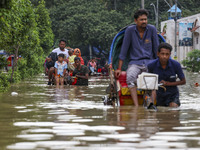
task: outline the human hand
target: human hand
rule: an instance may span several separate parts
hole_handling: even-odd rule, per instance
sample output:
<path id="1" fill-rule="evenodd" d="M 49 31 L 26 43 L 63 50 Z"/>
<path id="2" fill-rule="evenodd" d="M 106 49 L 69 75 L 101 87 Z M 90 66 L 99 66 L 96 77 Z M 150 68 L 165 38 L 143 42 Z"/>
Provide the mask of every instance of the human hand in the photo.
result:
<path id="1" fill-rule="evenodd" d="M 161 80 L 160 83 L 164 84 L 162 85 L 164 86 L 168 86 L 168 81 Z"/>
<path id="2" fill-rule="evenodd" d="M 121 74 L 121 70 L 117 69 L 114 73 L 115 77 L 118 78 L 119 78 L 119 77 Z"/>

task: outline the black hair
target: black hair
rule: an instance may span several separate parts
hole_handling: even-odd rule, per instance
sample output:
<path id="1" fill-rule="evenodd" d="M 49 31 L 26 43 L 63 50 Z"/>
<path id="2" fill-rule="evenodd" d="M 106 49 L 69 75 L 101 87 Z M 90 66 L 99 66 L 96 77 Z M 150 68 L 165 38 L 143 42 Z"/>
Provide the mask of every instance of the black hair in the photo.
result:
<path id="1" fill-rule="evenodd" d="M 59 57 L 63 57 L 64 59 L 64 55 L 65 54 L 61 53 L 57 56 Z"/>
<path id="2" fill-rule="evenodd" d="M 75 57 L 74 60 L 75 61 L 79 60 L 80 62 L 80 58 L 79 57 Z"/>
<path id="3" fill-rule="evenodd" d="M 168 43 L 163 43 L 165 42 L 161 43 L 160 44 L 158 47 L 158 52 L 160 52 L 161 48 L 164 48 L 170 50 L 171 53 L 172 49 L 172 46 Z"/>
<path id="4" fill-rule="evenodd" d="M 148 16 L 149 14 L 147 10 L 145 9 L 139 9 L 136 13 L 135 11 L 134 18 L 135 19 L 137 20 L 139 16 L 145 15 Z"/>
<path id="5" fill-rule="evenodd" d="M 59 43 L 64 42 L 65 42 L 65 45 L 67 43 L 65 39 L 61 39 L 59 42 Z"/>

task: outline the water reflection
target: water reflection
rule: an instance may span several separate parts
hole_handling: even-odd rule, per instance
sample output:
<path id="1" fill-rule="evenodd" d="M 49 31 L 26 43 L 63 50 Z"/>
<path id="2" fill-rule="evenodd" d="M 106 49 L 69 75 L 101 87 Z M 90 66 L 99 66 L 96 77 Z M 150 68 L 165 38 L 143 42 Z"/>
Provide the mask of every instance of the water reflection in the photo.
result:
<path id="1" fill-rule="evenodd" d="M 146 110 L 142 107 L 136 108 L 132 106 L 124 106 L 118 107 L 104 106 L 101 97 L 105 94 L 105 90 L 108 85 L 108 77 L 94 77 L 90 78 L 88 87 L 66 86 L 63 88 L 56 88 L 53 86 L 46 86 L 46 80 L 42 75 L 19 84 L 14 86 L 6 93 L 0 95 L 0 124 L 1 132 L 0 141 L 1 149 L 73 149 L 102 150 L 113 149 L 117 150 L 130 149 L 151 149 L 155 150 L 184 149 L 191 150 L 199 149 L 200 142 L 200 134 L 199 130 L 200 126 L 199 115 L 199 88 L 192 85 L 200 78 L 199 74 L 193 74 L 185 73 L 188 83 L 184 86 L 180 87 L 180 97 L 182 104 L 180 108 L 171 108 L 159 107 L 158 112 Z M 14 91 L 20 94 L 14 97 L 9 94 Z"/>

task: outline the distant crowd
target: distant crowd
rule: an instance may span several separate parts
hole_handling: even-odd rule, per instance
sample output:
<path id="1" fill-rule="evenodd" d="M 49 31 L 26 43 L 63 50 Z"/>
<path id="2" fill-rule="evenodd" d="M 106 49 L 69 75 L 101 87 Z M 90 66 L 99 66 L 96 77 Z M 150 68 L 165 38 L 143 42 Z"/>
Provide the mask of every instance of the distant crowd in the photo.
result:
<path id="1" fill-rule="evenodd" d="M 45 70 L 46 75 L 48 75 L 49 81 L 48 80 L 48 85 L 56 84 L 57 86 L 66 84 L 77 85 L 88 85 L 88 76 L 91 75 L 108 75 L 108 65 L 105 59 L 98 58 L 94 57 L 88 61 L 88 60 L 82 58 L 81 54 L 81 50 L 78 48 L 74 49 L 70 47 L 66 47 L 66 41 L 64 40 L 60 40 L 59 43 L 59 47 L 53 50 L 50 54 L 46 59 L 44 64 Z"/>

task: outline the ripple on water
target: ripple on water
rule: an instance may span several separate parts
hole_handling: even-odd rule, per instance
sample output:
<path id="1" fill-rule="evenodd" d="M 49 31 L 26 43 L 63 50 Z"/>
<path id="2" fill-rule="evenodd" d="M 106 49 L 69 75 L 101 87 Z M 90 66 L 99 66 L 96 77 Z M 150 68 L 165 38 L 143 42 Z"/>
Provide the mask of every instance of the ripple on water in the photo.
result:
<path id="1" fill-rule="evenodd" d="M 131 138 L 137 138 L 141 136 L 138 134 L 100 134 L 99 136 L 101 137 L 114 139 L 118 139 Z"/>
<path id="2" fill-rule="evenodd" d="M 20 109 L 24 109 L 28 107 L 24 106 L 16 106 L 13 108 Z"/>
<path id="3" fill-rule="evenodd" d="M 40 142 L 36 142 L 38 146 L 43 147 L 52 148 L 52 146 L 58 146 L 62 145 L 62 146 L 77 145 L 81 143 L 78 141 L 38 141 Z"/>
<path id="4" fill-rule="evenodd" d="M 173 127 L 173 129 L 178 130 L 192 130 L 199 129 L 200 127 L 200 126 L 188 126 L 184 127 Z"/>
<path id="5" fill-rule="evenodd" d="M 53 133 L 57 135 L 58 136 L 80 136 L 85 135 L 85 131 L 83 130 L 53 130 Z"/>
<path id="6" fill-rule="evenodd" d="M 51 129 L 46 129 L 48 128 L 42 129 L 43 128 L 39 128 L 37 129 L 29 129 L 24 132 L 29 133 L 53 133 L 53 130 Z"/>
<path id="7" fill-rule="evenodd" d="M 54 136 L 51 134 L 25 134 L 23 135 L 17 135 L 17 138 L 20 138 L 28 140 L 48 140 L 52 138 Z"/>
<path id="8" fill-rule="evenodd" d="M 32 127 L 30 126 L 35 127 L 51 127 L 62 126 L 60 127 L 65 126 L 72 126 L 77 124 L 71 124 L 69 125 L 65 123 L 61 123 L 47 122 L 16 122 L 15 121 L 14 126 L 27 127 Z"/>
<path id="9" fill-rule="evenodd" d="M 69 114 L 69 112 L 65 111 L 67 110 L 61 109 L 59 110 L 50 110 L 49 109 L 48 114 L 53 115 L 58 115 Z"/>
<path id="10" fill-rule="evenodd" d="M 158 135 L 154 135 L 156 136 L 151 136 L 150 139 L 153 140 L 158 140 L 171 141 L 177 141 L 187 139 L 187 137 L 181 136 L 177 136 L 173 135 L 175 136 L 171 135 L 162 135 L 164 136 L 160 135 L 162 136 Z"/>
<path id="11" fill-rule="evenodd" d="M 121 145 L 121 147 L 118 145 L 114 145 L 108 144 L 110 145 L 100 145 L 102 146 L 96 145 L 98 146 L 94 145 L 96 146 L 90 145 L 90 147 L 77 147 L 76 145 L 76 148 L 72 147 L 65 147 L 65 150 L 75 150 L 73 149 L 80 150 L 134 150 L 136 149 L 132 147 L 130 148 L 126 147 L 122 147 Z"/>
<path id="12" fill-rule="evenodd" d="M 161 135 L 165 136 L 166 134 L 166 136 L 171 135 L 183 136 L 190 135 L 195 135 L 199 134 L 196 132 L 157 132 L 156 135 Z"/>
<path id="13" fill-rule="evenodd" d="M 36 148 L 37 146 L 37 144 L 33 142 L 19 142 L 21 143 L 17 143 L 12 145 L 7 146 L 7 149 L 18 150 L 31 150 Z"/>
<path id="14" fill-rule="evenodd" d="M 78 117 L 75 115 L 60 115 L 56 118 L 60 121 L 68 121 L 74 119 L 81 119 L 83 117 Z"/>
<path id="15" fill-rule="evenodd" d="M 75 119 L 73 120 L 71 121 L 73 122 L 93 122 L 93 119 Z"/>
<path id="16" fill-rule="evenodd" d="M 142 141 L 136 146 L 139 148 L 146 148 L 151 147 L 151 149 L 155 148 L 159 148 L 161 150 L 171 148 L 187 148 L 187 144 L 182 142 L 172 142 L 157 140 L 152 141 L 152 140 L 150 141 Z"/>
<path id="17" fill-rule="evenodd" d="M 22 109 L 24 110 L 20 110 L 17 112 L 22 113 L 23 113 L 35 111 L 34 109 Z"/>
<path id="18" fill-rule="evenodd" d="M 125 130 L 125 127 L 115 126 L 92 126 L 92 128 L 91 126 L 89 130 L 101 132 L 104 131 L 111 132 L 119 130 Z"/>
<path id="19" fill-rule="evenodd" d="M 76 140 L 87 141 L 104 141 L 108 138 L 101 137 L 91 136 L 83 136 L 81 137 L 75 137 L 72 139 Z"/>
<path id="20" fill-rule="evenodd" d="M 72 123 L 67 123 L 69 124 L 66 123 L 65 125 L 61 126 L 57 126 L 53 127 L 53 130 L 86 130 L 90 127 L 88 125 L 84 125 Z"/>

